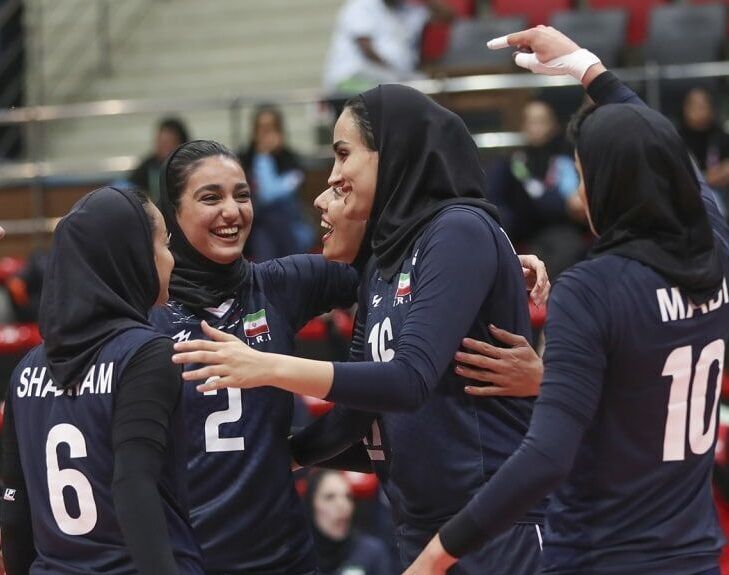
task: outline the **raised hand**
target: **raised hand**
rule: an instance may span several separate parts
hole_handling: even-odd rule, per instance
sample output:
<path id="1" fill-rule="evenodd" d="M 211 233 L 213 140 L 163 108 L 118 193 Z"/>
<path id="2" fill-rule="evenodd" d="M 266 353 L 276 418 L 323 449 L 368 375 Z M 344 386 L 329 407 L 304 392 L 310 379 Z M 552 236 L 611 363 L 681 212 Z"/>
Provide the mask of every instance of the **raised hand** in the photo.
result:
<path id="1" fill-rule="evenodd" d="M 598 57 L 578 45 L 569 38 L 554 28 L 541 25 L 533 28 L 491 40 L 487 44 L 490 49 L 501 49 L 512 47 L 520 50 L 515 55 L 516 64 L 535 73 L 547 75 L 569 75 L 584 83 L 589 69 L 591 79 L 605 70 Z"/>

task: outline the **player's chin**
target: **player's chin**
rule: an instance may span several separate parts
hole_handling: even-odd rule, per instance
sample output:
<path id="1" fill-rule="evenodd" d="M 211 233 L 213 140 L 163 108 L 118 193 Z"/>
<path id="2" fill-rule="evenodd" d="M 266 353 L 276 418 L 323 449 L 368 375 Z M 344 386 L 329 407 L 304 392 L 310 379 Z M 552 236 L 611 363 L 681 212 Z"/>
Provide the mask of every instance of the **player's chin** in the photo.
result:
<path id="1" fill-rule="evenodd" d="M 337 242 L 330 239 L 328 242 L 324 243 L 322 251 L 323 256 L 329 261 L 350 264 L 354 261 L 356 254 L 357 253 L 351 254 L 351 250 L 343 249 L 343 247 L 337 244 Z"/>
<path id="2" fill-rule="evenodd" d="M 230 264 L 242 257 L 242 253 L 245 243 L 245 238 L 239 238 L 238 241 L 226 243 L 220 242 L 214 242 L 214 245 L 211 245 L 208 254 L 203 254 L 213 261 L 220 264 Z"/>

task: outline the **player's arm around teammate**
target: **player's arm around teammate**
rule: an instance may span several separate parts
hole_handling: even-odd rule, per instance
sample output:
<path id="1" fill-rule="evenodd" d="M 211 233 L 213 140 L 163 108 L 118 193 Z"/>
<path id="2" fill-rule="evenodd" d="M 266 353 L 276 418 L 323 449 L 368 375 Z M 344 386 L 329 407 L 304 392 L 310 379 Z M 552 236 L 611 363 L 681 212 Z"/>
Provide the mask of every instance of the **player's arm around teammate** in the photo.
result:
<path id="1" fill-rule="evenodd" d="M 520 440 L 528 422 L 532 402 L 519 398 L 477 401 L 463 394 L 463 379 L 452 371 L 452 361 L 464 335 L 486 338 L 490 321 L 529 336 L 529 315 L 521 266 L 498 222 L 494 207 L 485 200 L 484 180 L 475 145 L 461 119 L 417 91 L 401 86 L 383 86 L 353 99 L 338 120 L 333 139 L 336 159 L 330 178 L 334 193 L 325 215 L 331 221 L 334 205 L 342 206 L 343 219 L 368 223 L 373 239 L 362 246 L 373 251 L 365 270 L 359 302 L 364 311 L 364 361 L 332 364 L 273 355 L 263 357 L 231 340 L 182 343 L 175 362 L 213 364 L 190 372 L 187 379 L 208 381 L 200 386 L 256 387 L 266 385 L 297 391 L 375 413 L 378 419 L 366 440 L 379 477 L 388 483 L 385 489 L 399 491 L 397 514 L 405 515 L 409 531 L 399 536 L 404 545 L 403 564 L 413 559 L 454 507 L 459 508 L 464 494 L 475 491 Z M 514 525 L 513 536 L 526 551 L 518 554 L 520 562 L 537 560 L 540 506 L 525 527 Z M 440 455 L 425 486 L 415 461 L 424 461 L 430 452 Z M 484 548 L 473 555 L 471 573 L 482 559 L 495 562 L 500 552 Z M 343 235 L 341 225 L 329 223 L 324 249 Z M 390 459 L 395 473 L 386 474 Z"/>

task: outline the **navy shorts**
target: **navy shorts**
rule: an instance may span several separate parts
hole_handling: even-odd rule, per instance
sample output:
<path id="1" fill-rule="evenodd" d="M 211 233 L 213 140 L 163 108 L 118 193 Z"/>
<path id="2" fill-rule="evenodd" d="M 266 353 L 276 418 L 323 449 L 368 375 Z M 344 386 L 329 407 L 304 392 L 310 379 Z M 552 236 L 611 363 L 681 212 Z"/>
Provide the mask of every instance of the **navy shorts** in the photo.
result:
<path id="1" fill-rule="evenodd" d="M 541 526 L 531 523 L 518 524 L 476 550 L 465 555 L 448 571 L 448 575 L 481 575 L 488 573 L 495 575 L 535 575 L 539 573 L 542 538 Z M 402 565 L 404 569 L 413 562 L 436 533 L 413 529 L 402 525 L 397 531 L 397 541 Z"/>

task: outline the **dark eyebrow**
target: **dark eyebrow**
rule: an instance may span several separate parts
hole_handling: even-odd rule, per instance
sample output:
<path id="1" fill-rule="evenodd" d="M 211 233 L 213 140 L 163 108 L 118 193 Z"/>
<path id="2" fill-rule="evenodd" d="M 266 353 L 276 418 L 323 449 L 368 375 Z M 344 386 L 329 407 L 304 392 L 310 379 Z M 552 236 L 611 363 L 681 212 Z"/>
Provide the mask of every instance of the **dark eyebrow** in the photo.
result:
<path id="1" fill-rule="evenodd" d="M 335 153 L 339 151 L 338 150 L 341 146 L 346 145 L 349 143 L 343 140 L 338 140 L 340 141 L 335 142 L 332 147 Z"/>
<path id="2" fill-rule="evenodd" d="M 193 193 L 193 198 L 201 194 L 201 193 L 209 191 L 210 192 L 223 193 L 224 190 L 222 185 L 213 183 L 204 185 L 199 188 Z M 235 191 L 249 191 L 251 186 L 246 182 L 241 182 L 235 185 Z"/>
<path id="3" fill-rule="evenodd" d="M 235 185 L 235 191 L 250 191 L 250 187 L 248 183 L 246 182 L 241 182 Z"/>
<path id="4" fill-rule="evenodd" d="M 218 184 L 206 184 L 197 189 L 193 194 L 193 197 L 197 196 L 206 191 L 217 192 L 219 193 L 222 192 L 222 187 Z"/>

